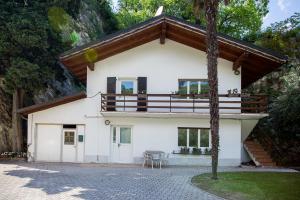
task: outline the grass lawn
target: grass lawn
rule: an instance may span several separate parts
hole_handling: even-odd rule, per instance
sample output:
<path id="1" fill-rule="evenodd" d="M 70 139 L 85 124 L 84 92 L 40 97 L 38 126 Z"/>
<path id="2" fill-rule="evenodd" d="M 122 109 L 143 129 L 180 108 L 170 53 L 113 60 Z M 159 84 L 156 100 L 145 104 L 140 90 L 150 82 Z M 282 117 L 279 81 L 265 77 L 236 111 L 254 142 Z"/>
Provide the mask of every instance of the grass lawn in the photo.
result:
<path id="1" fill-rule="evenodd" d="M 219 180 L 211 180 L 211 174 L 203 174 L 193 177 L 192 180 L 193 184 L 202 189 L 207 191 L 211 193 L 227 199 L 242 200 L 300 200 L 300 173 L 292 173 L 270 172 L 226 172 L 222 173 L 218 173 Z"/>

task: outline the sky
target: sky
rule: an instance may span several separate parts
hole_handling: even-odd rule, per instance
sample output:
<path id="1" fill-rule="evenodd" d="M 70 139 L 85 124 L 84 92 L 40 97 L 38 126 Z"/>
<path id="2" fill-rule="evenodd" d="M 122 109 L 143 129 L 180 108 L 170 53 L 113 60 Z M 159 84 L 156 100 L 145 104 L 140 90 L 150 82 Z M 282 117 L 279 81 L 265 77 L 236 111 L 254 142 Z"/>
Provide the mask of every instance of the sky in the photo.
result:
<path id="1" fill-rule="evenodd" d="M 300 12 L 300 0 L 270 0 L 269 5 L 269 12 L 265 17 L 263 20 L 263 27 L 266 27 L 275 22 L 278 22 L 283 20 L 291 16 L 296 12 Z"/>
<path id="2" fill-rule="evenodd" d="M 265 17 L 263 20 L 263 27 L 266 27 L 275 22 L 278 22 L 283 20 L 291 16 L 296 12 L 300 12 L 300 0 L 269 0 L 269 12 Z M 113 0 L 114 8 L 117 4 L 117 1 L 119 0 Z"/>

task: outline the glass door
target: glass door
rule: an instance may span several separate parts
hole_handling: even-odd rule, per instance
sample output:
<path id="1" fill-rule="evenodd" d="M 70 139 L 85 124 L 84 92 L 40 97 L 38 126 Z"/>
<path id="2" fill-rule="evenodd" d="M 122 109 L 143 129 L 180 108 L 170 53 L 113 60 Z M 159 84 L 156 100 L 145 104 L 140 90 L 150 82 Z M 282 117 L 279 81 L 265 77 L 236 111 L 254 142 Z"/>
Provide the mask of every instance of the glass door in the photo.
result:
<path id="1" fill-rule="evenodd" d="M 112 126 L 111 133 L 111 160 L 112 162 L 125 163 L 129 163 L 133 162 L 132 153 L 132 129 L 131 127 L 123 126 Z"/>

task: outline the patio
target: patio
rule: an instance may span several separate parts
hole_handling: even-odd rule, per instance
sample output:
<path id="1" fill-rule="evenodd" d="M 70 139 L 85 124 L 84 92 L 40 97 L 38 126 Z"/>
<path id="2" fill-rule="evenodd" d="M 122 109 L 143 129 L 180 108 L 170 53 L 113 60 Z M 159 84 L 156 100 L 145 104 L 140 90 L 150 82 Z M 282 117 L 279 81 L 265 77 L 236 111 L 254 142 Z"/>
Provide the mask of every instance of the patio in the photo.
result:
<path id="1" fill-rule="evenodd" d="M 0 199 L 26 200 L 39 199 L 157 199 L 199 199 L 208 200 L 223 199 L 199 189 L 191 184 L 191 178 L 195 175 L 211 171 L 209 167 L 169 167 L 161 169 L 142 168 L 142 166 L 132 165 L 114 165 L 92 164 L 33 163 L 16 162 L 0 162 Z M 293 171 L 293 170 L 242 168 L 220 168 L 220 171 L 267 171 L 272 170 L 279 171 Z"/>

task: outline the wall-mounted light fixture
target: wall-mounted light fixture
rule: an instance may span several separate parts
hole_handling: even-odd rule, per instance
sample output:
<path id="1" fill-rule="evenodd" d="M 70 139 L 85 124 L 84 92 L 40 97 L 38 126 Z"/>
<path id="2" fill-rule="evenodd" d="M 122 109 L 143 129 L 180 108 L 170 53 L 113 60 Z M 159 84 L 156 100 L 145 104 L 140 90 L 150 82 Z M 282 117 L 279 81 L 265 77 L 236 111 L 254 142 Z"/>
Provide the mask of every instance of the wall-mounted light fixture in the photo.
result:
<path id="1" fill-rule="evenodd" d="M 240 75 L 240 71 L 237 69 L 235 70 L 234 71 L 235 76 L 236 75 Z"/>

